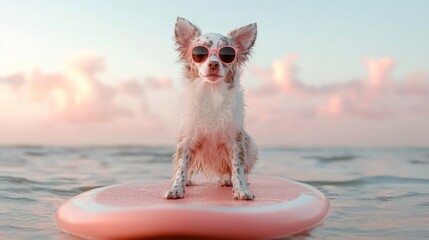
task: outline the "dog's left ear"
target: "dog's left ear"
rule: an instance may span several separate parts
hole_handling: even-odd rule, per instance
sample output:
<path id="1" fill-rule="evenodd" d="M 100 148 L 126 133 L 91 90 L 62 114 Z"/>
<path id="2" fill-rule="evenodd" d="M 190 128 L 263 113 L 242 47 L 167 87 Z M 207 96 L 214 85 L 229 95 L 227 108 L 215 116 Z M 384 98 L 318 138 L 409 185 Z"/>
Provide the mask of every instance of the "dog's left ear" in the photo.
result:
<path id="1" fill-rule="evenodd" d="M 228 33 L 228 37 L 234 42 L 239 49 L 245 53 L 249 52 L 249 51 L 253 46 L 255 42 L 257 35 L 257 27 L 256 23 L 253 23 L 248 25 L 234 30 Z"/>

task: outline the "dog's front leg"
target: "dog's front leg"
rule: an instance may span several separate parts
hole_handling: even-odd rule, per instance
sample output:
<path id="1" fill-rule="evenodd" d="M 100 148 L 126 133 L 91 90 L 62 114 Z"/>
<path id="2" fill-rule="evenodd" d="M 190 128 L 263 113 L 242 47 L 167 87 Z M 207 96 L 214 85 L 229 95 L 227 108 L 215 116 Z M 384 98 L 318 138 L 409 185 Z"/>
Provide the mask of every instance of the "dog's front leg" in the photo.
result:
<path id="1" fill-rule="evenodd" d="M 188 170 L 188 165 L 190 157 L 190 150 L 189 145 L 186 141 L 182 141 L 178 143 L 175 158 L 175 165 L 176 169 L 175 173 L 174 182 L 171 188 L 164 194 L 164 198 L 169 199 L 177 199 L 184 198 L 186 178 Z"/>
<path id="2" fill-rule="evenodd" d="M 236 138 L 232 148 L 232 166 L 233 166 L 232 170 L 231 179 L 232 181 L 234 198 L 240 200 L 253 200 L 255 196 L 253 193 L 248 190 L 247 185 L 247 181 L 246 176 L 244 172 L 245 156 L 245 146 L 242 132 L 239 132 Z"/>

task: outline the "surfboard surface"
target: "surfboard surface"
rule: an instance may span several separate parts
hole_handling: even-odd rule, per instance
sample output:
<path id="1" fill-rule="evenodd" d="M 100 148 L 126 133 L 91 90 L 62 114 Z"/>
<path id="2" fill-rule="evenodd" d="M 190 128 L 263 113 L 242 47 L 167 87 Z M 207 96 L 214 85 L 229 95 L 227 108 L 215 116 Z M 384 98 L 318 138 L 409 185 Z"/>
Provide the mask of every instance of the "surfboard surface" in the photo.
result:
<path id="1" fill-rule="evenodd" d="M 312 228 L 320 224 L 327 215 L 329 210 L 329 202 L 323 193 L 308 185 L 290 180 L 266 177 L 249 177 L 249 188 L 256 196 L 253 201 L 234 200 L 231 187 L 220 187 L 214 182 L 196 182 L 197 185 L 186 187 L 185 199 L 169 200 L 163 199 L 163 194 L 172 186 L 170 181 L 147 183 L 117 185 L 94 189 L 79 195 L 67 201 L 56 212 L 56 224 L 63 231 L 80 237 L 94 239 L 132 239 L 176 236 L 181 237 L 219 238 L 238 239 L 269 239 L 289 236 Z"/>

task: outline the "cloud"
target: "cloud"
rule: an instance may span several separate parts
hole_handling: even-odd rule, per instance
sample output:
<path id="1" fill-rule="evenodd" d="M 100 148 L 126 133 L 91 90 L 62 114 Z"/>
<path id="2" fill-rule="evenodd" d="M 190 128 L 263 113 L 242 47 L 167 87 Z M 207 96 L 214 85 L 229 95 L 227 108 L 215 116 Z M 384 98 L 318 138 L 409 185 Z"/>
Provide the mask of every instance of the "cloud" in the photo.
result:
<path id="1" fill-rule="evenodd" d="M 158 121 L 149 111 L 145 98 L 145 89 L 158 89 L 171 87 L 170 79 L 166 78 L 159 78 L 150 77 L 148 83 L 143 83 L 135 79 L 121 81 L 116 85 L 108 84 L 101 80 L 99 76 L 106 70 L 106 63 L 104 59 L 93 52 L 89 51 L 84 51 L 75 55 L 66 61 L 66 66 L 64 72 L 51 73 L 47 73 L 37 70 L 27 73 L 19 73 L 9 76 L 0 77 L 0 82 L 11 87 L 14 91 L 18 92 L 29 100 L 33 101 L 40 104 L 45 104 L 50 108 L 51 119 L 78 124 L 85 124 L 101 122 L 107 122 L 120 119 L 139 117 L 139 113 L 145 120 Z"/>
<path id="2" fill-rule="evenodd" d="M 17 73 L 12 75 L 4 77 L 0 77 L 0 83 L 2 83 L 8 85 L 13 89 L 16 91 L 20 88 L 25 84 L 25 79 L 24 75 L 20 73 Z"/>
<path id="3" fill-rule="evenodd" d="M 294 105 L 299 105 L 304 106 L 308 109 L 297 107 L 297 111 L 312 112 L 311 116 L 318 115 L 327 115 L 331 116 L 340 115 L 354 115 L 358 117 L 367 118 L 389 117 L 395 115 L 408 113 L 427 104 L 429 95 L 429 79 L 427 75 L 422 73 L 410 75 L 406 79 L 401 81 L 392 79 L 391 74 L 395 64 L 392 58 L 372 59 L 364 60 L 368 70 L 368 78 L 344 83 L 334 83 L 318 87 L 309 86 L 298 80 L 296 63 L 297 59 L 297 55 L 292 55 L 280 60 L 273 61 L 271 68 L 265 69 L 254 66 L 253 73 L 258 77 L 264 80 L 263 85 L 251 91 L 251 94 L 256 97 L 265 98 L 279 95 L 284 97 L 293 98 Z"/>
<path id="4" fill-rule="evenodd" d="M 147 77 L 145 80 L 145 85 L 147 88 L 160 90 L 164 89 L 168 89 L 172 88 L 172 82 L 170 78 L 168 77 L 156 77 L 158 78 L 152 77 Z"/>
<path id="5" fill-rule="evenodd" d="M 118 89 L 119 93 L 126 96 L 127 95 L 134 96 L 132 95 L 139 96 L 140 96 L 144 94 L 144 89 L 143 85 L 137 80 L 135 79 L 131 79 L 122 82 L 119 84 Z"/>
<path id="6" fill-rule="evenodd" d="M 366 78 L 345 82 L 328 84 L 316 87 L 306 84 L 299 76 L 298 55 L 293 54 L 273 61 L 270 67 L 265 68 L 257 66 L 252 67 L 252 74 L 261 80 L 260 85 L 246 89 L 247 103 L 246 125 L 257 143 L 261 145 L 323 146 L 354 145 L 387 145 L 392 146 L 415 145 L 427 145 L 429 126 L 426 121 L 429 117 L 429 78 L 426 72 L 416 72 L 397 79 L 392 76 L 396 63 L 392 58 L 368 59 L 363 61 L 368 73 Z M 50 144 L 58 142 L 74 144 L 104 143 L 108 144 L 133 143 L 146 143 L 173 144 L 174 136 L 177 131 L 180 107 L 176 98 L 177 92 L 169 77 L 155 77 L 118 79 L 114 82 L 103 79 L 108 69 L 105 59 L 92 52 L 85 51 L 75 55 L 67 60 L 64 70 L 59 72 L 49 72 L 38 69 L 30 72 L 20 72 L 7 76 L 0 76 L 0 84 L 11 88 L 0 88 L 0 92 L 7 94 L 0 102 L 3 106 L 16 97 L 20 100 L 11 116 L 4 111 L 0 126 L 4 141 L 21 142 L 39 142 L 43 135 L 45 142 Z M 46 117 L 48 121 L 40 121 L 42 117 Z M 44 110 L 40 112 L 35 106 Z M 42 122 L 41 126 L 34 121 Z"/>
<path id="7" fill-rule="evenodd" d="M 349 132 L 349 129 L 360 129 L 371 128 L 382 123 L 393 128 L 375 128 L 375 132 L 379 131 L 380 136 L 389 132 L 405 132 L 415 123 L 413 119 L 429 118 L 429 76 L 424 73 L 413 73 L 402 79 L 393 79 L 392 72 L 395 66 L 395 62 L 392 58 L 368 59 L 363 61 L 368 71 L 368 78 L 341 83 L 333 83 L 318 87 L 308 85 L 299 80 L 297 63 L 298 55 L 289 55 L 284 58 L 273 61 L 271 67 L 267 68 L 253 66 L 252 73 L 263 81 L 261 85 L 247 91 L 248 99 L 248 113 L 249 127 L 259 134 L 261 138 L 272 138 L 267 142 L 286 142 L 294 143 L 294 139 L 289 136 L 292 132 L 296 137 L 305 136 L 301 143 L 305 141 L 323 145 L 326 141 L 320 139 L 320 132 L 327 131 L 333 134 L 341 135 L 340 132 Z M 337 143 L 347 139 L 347 135 L 336 139 Z M 404 125 L 401 129 L 395 123 L 400 120 Z M 352 134 L 349 138 L 353 138 Z"/>

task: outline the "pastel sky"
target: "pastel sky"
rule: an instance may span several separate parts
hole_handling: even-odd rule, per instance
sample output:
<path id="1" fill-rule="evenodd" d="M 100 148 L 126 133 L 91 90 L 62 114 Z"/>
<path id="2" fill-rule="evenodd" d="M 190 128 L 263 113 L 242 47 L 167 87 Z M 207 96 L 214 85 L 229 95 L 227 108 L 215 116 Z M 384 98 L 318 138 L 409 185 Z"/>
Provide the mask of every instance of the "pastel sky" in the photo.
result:
<path id="1" fill-rule="evenodd" d="M 246 121 L 248 130 L 260 146 L 429 146 L 429 12 L 429 1 L 422 0 L 398 1 L 387 0 L 369 1 L 266 1 L 112 1 L 104 0 L 48 1 L 0 0 L 0 144 L 103 145 L 108 144 L 173 145 L 180 118 L 182 83 L 181 69 L 172 37 L 176 16 L 182 16 L 198 25 L 203 32 L 216 32 L 225 34 L 235 28 L 254 22 L 258 23 L 258 36 L 253 57 L 241 79 L 247 95 Z"/>

